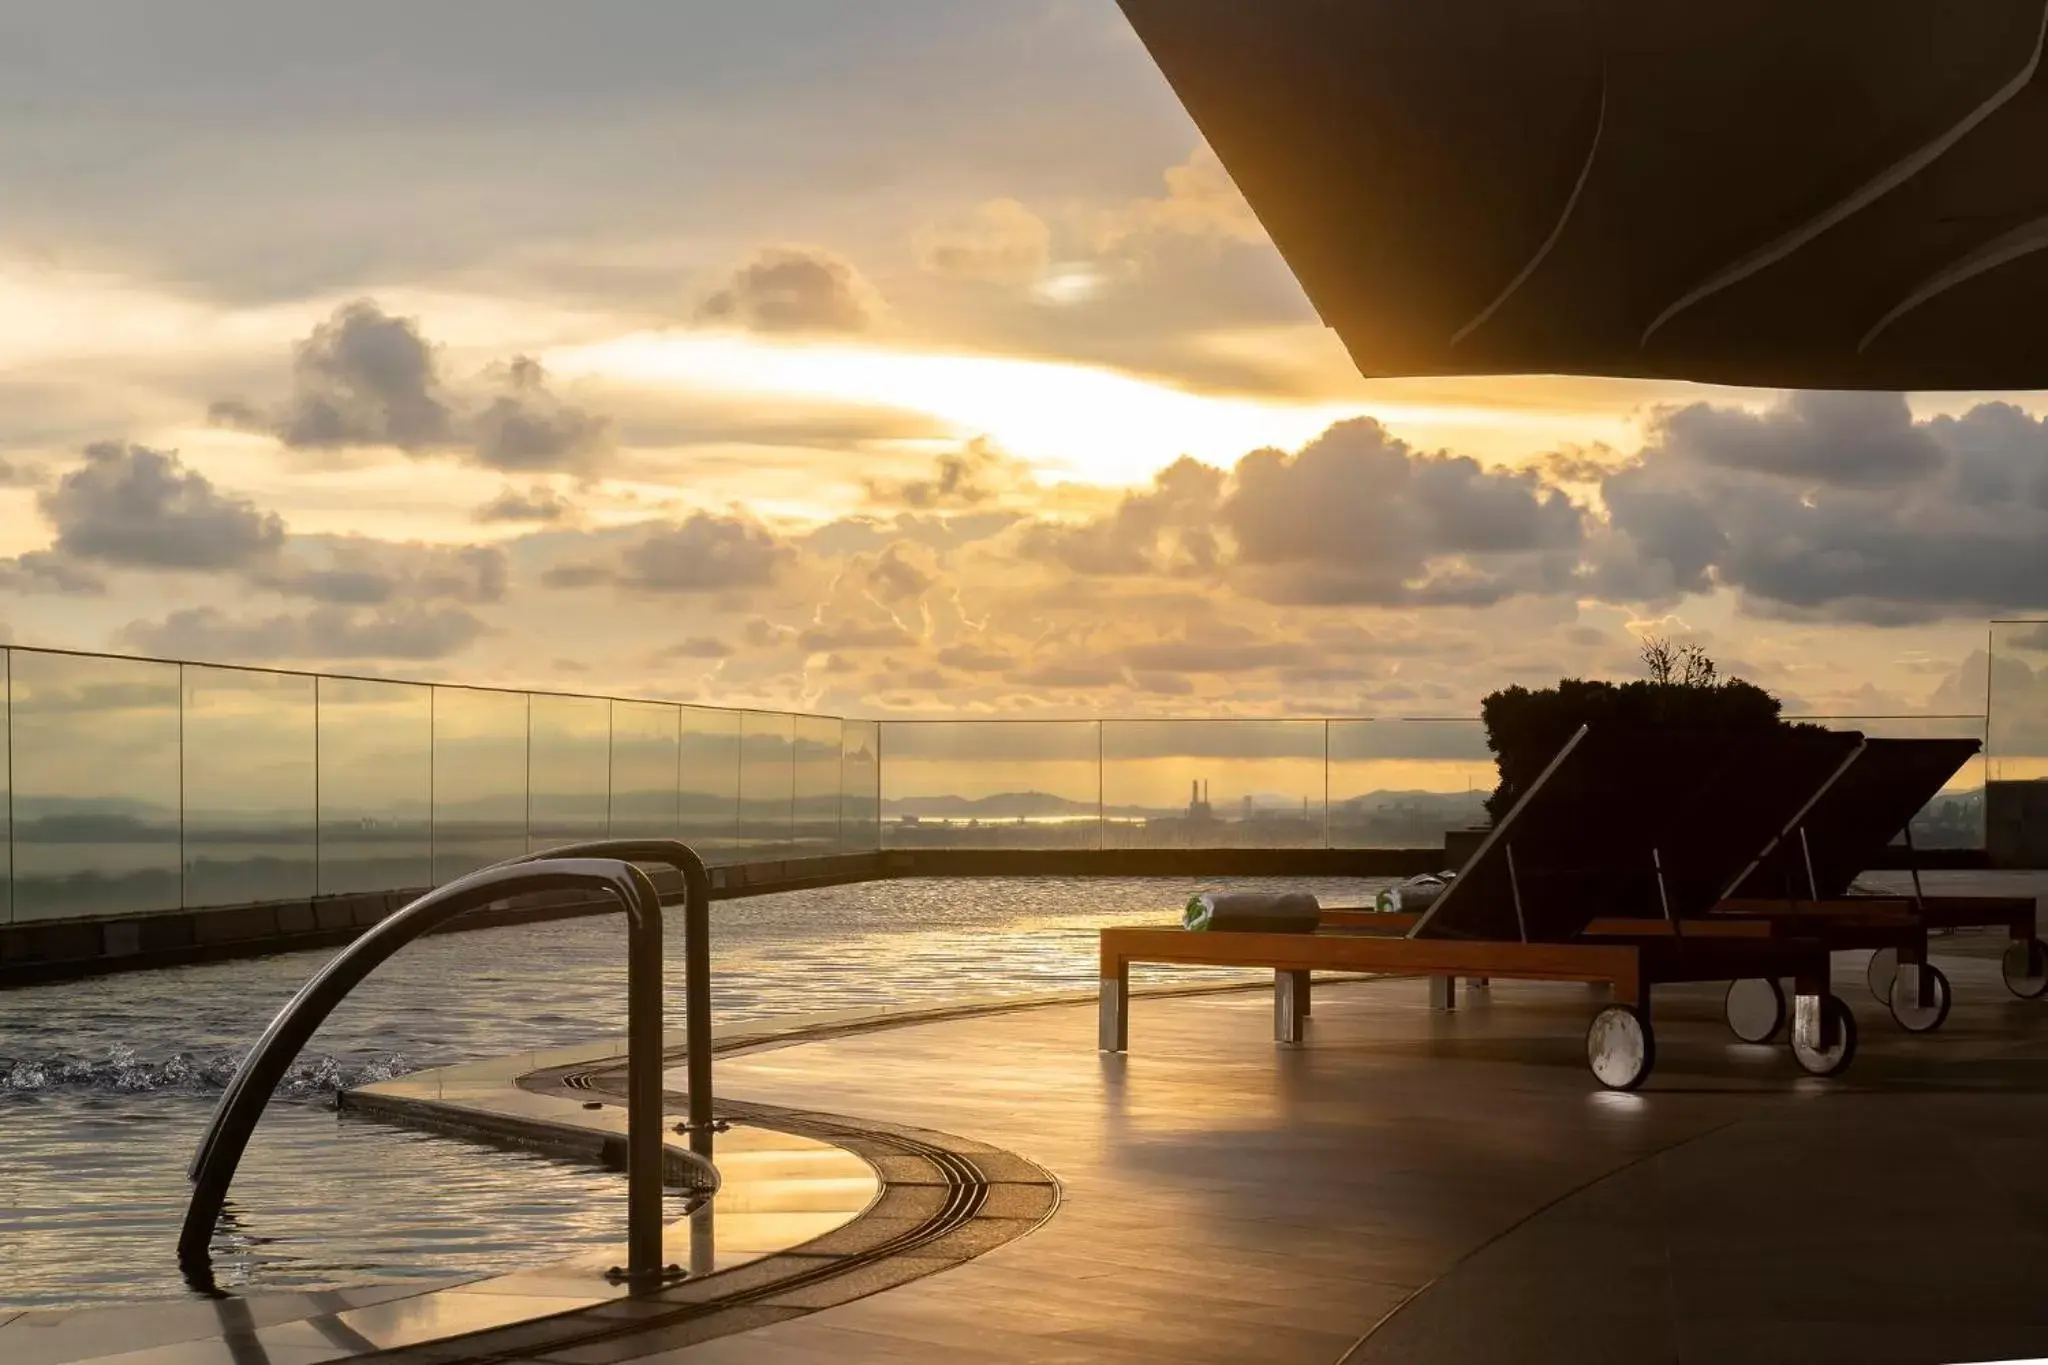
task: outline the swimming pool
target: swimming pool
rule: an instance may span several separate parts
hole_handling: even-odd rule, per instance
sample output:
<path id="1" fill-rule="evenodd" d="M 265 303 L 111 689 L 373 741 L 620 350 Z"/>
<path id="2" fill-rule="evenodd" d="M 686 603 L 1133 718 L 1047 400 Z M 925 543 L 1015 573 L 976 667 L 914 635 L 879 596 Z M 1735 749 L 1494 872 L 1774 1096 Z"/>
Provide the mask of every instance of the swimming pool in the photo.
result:
<path id="1" fill-rule="evenodd" d="M 303 1288 L 513 1270 L 621 1239 L 623 1182 L 606 1171 L 386 1127 L 334 1112 L 338 1089 L 423 1068 L 623 1033 L 624 921 L 598 917 L 426 938 L 409 946 L 354 992 L 317 1034 L 257 1130 L 230 1199 L 232 1254 L 216 1266 L 225 1287 Z M 325 950 L 0 991 L 0 1123 L 7 1159 L 0 1163 L 0 1309 L 76 1306 L 185 1294 L 171 1254 L 186 1195 L 184 1165 L 239 1052 L 330 952 Z M 713 905 L 714 1016 L 723 1021 L 894 1003 L 1093 987 L 1097 965 L 1093 930 L 1106 924 L 1167 922 L 1198 882 L 1176 879 L 908 879 L 771 895 Z M 1384 881 L 1231 879 L 1229 887 L 1310 889 L 1330 903 L 1365 903 Z M 671 1021 L 681 1019 L 680 926 L 673 914 L 668 938 Z"/>

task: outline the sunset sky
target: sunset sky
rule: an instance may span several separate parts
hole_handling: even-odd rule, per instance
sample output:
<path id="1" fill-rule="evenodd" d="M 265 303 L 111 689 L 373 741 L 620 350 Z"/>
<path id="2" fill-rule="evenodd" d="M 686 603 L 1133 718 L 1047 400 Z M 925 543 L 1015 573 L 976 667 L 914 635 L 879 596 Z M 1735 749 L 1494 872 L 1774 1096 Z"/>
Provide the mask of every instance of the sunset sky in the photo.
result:
<path id="1" fill-rule="evenodd" d="M 1467 715 L 1498 684 L 1632 673 L 1641 632 L 1689 638 L 1800 709 L 1837 714 L 1982 710 L 1987 618 L 2048 614 L 2048 405 L 2036 395 L 1801 395 L 1596 380 L 1361 381 L 1110 0 L 670 0 L 148 4 L 73 0 L 0 18 L 0 642 L 877 715 Z"/>

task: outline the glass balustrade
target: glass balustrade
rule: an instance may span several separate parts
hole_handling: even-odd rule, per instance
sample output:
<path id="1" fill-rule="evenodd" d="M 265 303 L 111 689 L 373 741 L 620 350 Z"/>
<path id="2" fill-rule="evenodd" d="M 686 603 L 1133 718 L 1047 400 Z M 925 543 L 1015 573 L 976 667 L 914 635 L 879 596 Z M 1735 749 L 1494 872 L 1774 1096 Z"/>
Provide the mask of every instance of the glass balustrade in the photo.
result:
<path id="1" fill-rule="evenodd" d="M 295 673 L 11 648 L 0 651 L 0 923 L 23 923 L 422 888 L 499 859 L 565 842 L 604 837 L 682 837 L 714 864 L 887 849 L 1423 848 L 1481 822 L 1495 776 L 1482 725 L 1472 719 L 881 721 Z M 2048 623 L 2006 622 L 1992 627 L 1986 716 L 1799 717 L 1882 737 L 1966 736 L 1986 745 L 1911 825 L 1917 847 L 2020 849 L 2038 865 L 2048 836 Z"/>

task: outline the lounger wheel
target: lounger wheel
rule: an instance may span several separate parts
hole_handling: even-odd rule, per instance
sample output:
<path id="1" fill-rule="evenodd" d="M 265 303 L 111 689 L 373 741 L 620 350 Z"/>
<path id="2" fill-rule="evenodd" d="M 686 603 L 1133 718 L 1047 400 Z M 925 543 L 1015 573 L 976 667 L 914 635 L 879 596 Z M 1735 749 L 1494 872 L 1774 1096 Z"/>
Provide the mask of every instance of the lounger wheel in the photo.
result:
<path id="1" fill-rule="evenodd" d="M 2009 943 L 2002 960 L 2002 972 L 2008 991 L 2022 999 L 2037 999 L 2048 993 L 2048 946 L 2037 938 Z"/>
<path id="2" fill-rule="evenodd" d="M 1589 1067 L 1603 1086 L 1611 1090 L 1628 1091 L 1639 1087 L 1650 1074 L 1655 1064 L 1655 1038 L 1649 1019 L 1640 1009 L 1629 1005 L 1614 1005 L 1601 1010 L 1594 1018 L 1587 1032 L 1587 1050 Z"/>
<path id="3" fill-rule="evenodd" d="M 1737 979 L 1730 984 L 1724 1001 L 1724 1011 L 1730 1031 L 1741 1041 L 1760 1044 L 1769 1042 L 1783 1027 L 1788 1013 L 1784 993 L 1778 981 L 1771 978 Z"/>
<path id="4" fill-rule="evenodd" d="M 1891 984 L 1896 976 L 1899 963 L 1898 951 L 1894 948 L 1886 947 L 1873 952 L 1866 969 L 1866 978 L 1869 989 L 1879 1003 L 1889 1005 Z"/>
<path id="5" fill-rule="evenodd" d="M 1912 997 L 1914 993 L 1907 983 L 1909 974 L 1903 965 L 1895 977 L 1887 1003 L 1895 1020 L 1901 1028 L 1913 1033 L 1928 1033 L 1940 1028 L 1948 1016 L 1952 1001 L 1950 983 L 1943 972 L 1931 964 L 1923 964 L 1921 970 L 1930 975 L 1932 1003 L 1924 1006 Z"/>
<path id="6" fill-rule="evenodd" d="M 1855 1056 L 1857 1044 L 1856 1020 L 1853 1013 L 1840 998 L 1831 995 L 1826 998 L 1824 1007 L 1836 1022 L 1836 1041 L 1834 1047 L 1823 1050 L 1805 1045 L 1795 1028 L 1790 1049 L 1799 1065 L 1810 1074 L 1821 1077 L 1836 1075 L 1848 1068 Z"/>

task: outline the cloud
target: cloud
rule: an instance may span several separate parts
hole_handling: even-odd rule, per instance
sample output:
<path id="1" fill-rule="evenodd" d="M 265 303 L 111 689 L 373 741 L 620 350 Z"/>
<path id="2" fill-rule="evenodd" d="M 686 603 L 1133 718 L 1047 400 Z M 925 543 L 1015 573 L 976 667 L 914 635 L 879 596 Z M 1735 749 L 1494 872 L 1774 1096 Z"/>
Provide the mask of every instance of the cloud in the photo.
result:
<path id="1" fill-rule="evenodd" d="M 1911 483 L 1931 475 L 1945 463 L 1945 453 L 1930 428 L 1914 423 L 1903 394 L 1802 391 L 1789 394 L 1779 406 L 1760 413 L 1702 403 L 1662 411 L 1655 419 L 1653 441 L 1661 457 L 1731 471 L 1744 471 L 1845 487 L 1879 488 Z"/>
<path id="2" fill-rule="evenodd" d="M 474 520 L 484 523 L 526 522 L 541 523 L 555 523 L 568 519 L 573 513 L 574 507 L 557 492 L 542 486 L 522 491 L 507 487 L 495 498 L 479 507 L 472 513 Z"/>
<path id="3" fill-rule="evenodd" d="M 209 607 L 178 610 L 160 622 L 133 622 L 120 633 L 121 642 L 147 652 L 166 656 L 241 661 L 357 659 L 437 660 L 458 653 L 486 632 L 485 624 L 465 608 L 451 604 L 433 606 L 409 603 L 371 609 L 324 605 L 302 614 L 283 614 L 257 618 L 236 618 Z"/>
<path id="4" fill-rule="evenodd" d="M 1215 567 L 1218 553 L 1214 521 L 1226 481 L 1223 472 L 1185 456 L 1157 474 L 1150 489 L 1125 495 L 1108 516 L 1078 523 L 1039 522 L 1025 529 L 1023 544 L 1026 555 L 1053 561 L 1081 575 L 1125 575 L 1203 572 Z"/>
<path id="5" fill-rule="evenodd" d="M 1164 171 L 1165 195 L 1136 201 L 1104 216 L 1098 230 L 1099 245 L 1106 253 L 1142 244 L 1145 237 L 1178 236 L 1233 242 L 1265 244 L 1269 239 L 1263 227 L 1216 154 L 1206 143 L 1200 143 L 1185 162 Z"/>
<path id="6" fill-rule="evenodd" d="M 436 348 L 424 338 L 417 320 L 389 315 L 374 300 L 360 299 L 344 305 L 295 347 L 290 397 L 272 412 L 237 397 L 214 401 L 207 414 L 214 425 L 272 435 L 289 448 L 314 451 L 385 447 L 417 457 L 452 455 L 486 467 L 509 471 L 560 470 L 591 474 L 612 445 L 610 421 L 568 403 L 551 390 L 543 366 L 523 355 L 487 371 L 482 385 L 458 389 L 444 382 Z"/>
<path id="7" fill-rule="evenodd" d="M 610 447 L 610 430 L 608 421 L 564 402 L 549 390 L 544 370 L 537 361 L 521 355 L 504 367 L 498 376 L 502 390 L 468 421 L 476 463 L 508 471 L 560 470 L 589 472 Z"/>
<path id="8" fill-rule="evenodd" d="M 923 268 L 932 273 L 952 278 L 1004 284 L 1027 283 L 1042 277 L 1050 261 L 1051 233 L 1046 223 L 1017 200 L 1005 198 L 986 201 L 960 217 L 922 229 L 914 241 Z"/>
<path id="9" fill-rule="evenodd" d="M 39 464 L 27 463 L 0 457 L 0 488 L 17 487 L 39 487 L 47 482 L 47 471 Z"/>
<path id="10" fill-rule="evenodd" d="M 917 643 L 916 637 L 900 625 L 892 621 L 877 623 L 846 622 L 809 628 L 798 634 L 797 641 L 804 650 L 813 653 L 872 650 L 907 647 Z"/>
<path id="11" fill-rule="evenodd" d="M 1918 422 L 1891 396 L 1830 396 L 1824 403 L 1802 394 L 1759 418 L 1694 408 L 1666 414 L 1635 462 L 1608 476 L 1601 489 L 1610 525 L 1592 552 L 1594 586 L 1613 600 L 1655 602 L 1726 587 L 1753 613 L 1784 618 L 1889 625 L 2048 608 L 2048 583 L 2040 548 L 2048 541 L 2048 424 L 2004 403 L 1982 403 L 1962 415 Z"/>
<path id="12" fill-rule="evenodd" d="M 443 395 L 435 349 L 424 339 L 415 320 L 388 315 L 371 299 L 359 299 L 342 306 L 294 348 L 292 396 L 280 411 L 268 417 L 240 399 L 216 401 L 209 413 L 217 424 L 272 432 L 288 446 L 309 450 L 384 445 L 413 453 L 442 448 L 454 441 L 456 416 Z"/>
<path id="13" fill-rule="evenodd" d="M 1482 605 L 1520 594 L 1565 591 L 1573 582 L 1584 532 L 1582 511 L 1532 472 L 1488 469 L 1468 458 L 1416 452 L 1367 418 L 1336 424 L 1294 456 L 1270 448 L 1245 455 L 1230 475 L 1185 457 L 1160 473 L 1149 490 L 1127 495 L 1108 516 L 1073 524 L 1037 522 L 1023 534 L 1024 551 L 1083 575 L 1220 575 L 1249 597 L 1275 604 L 1400 606 Z"/>
<path id="14" fill-rule="evenodd" d="M 104 594 L 107 586 L 102 578 L 60 556 L 44 551 L 32 551 L 13 558 L 0 559 L 0 590 L 22 593 L 50 593 L 75 596 L 98 596 Z"/>
<path id="15" fill-rule="evenodd" d="M 1006 494 L 1030 490 L 1036 484 L 1028 465 L 1002 452 L 986 438 L 976 437 L 957 451 L 936 456 L 930 475 L 899 480 L 866 479 L 865 490 L 870 503 L 922 511 L 969 509 L 984 505 Z"/>
<path id="16" fill-rule="evenodd" d="M 699 321 L 734 325 L 757 332 L 862 332 L 872 325 L 880 309 L 879 296 L 851 264 L 830 252 L 808 247 L 768 247 L 734 273 L 728 283 L 705 299 L 698 310 Z"/>
<path id="17" fill-rule="evenodd" d="M 502 601 L 508 587 L 509 565 L 504 551 L 494 546 L 448 546 L 385 541 L 362 537 L 293 537 L 284 555 L 250 574 L 253 584 L 282 594 L 345 606 L 375 606 L 401 601 L 449 600 L 475 606 Z"/>
<path id="18" fill-rule="evenodd" d="M 274 554 L 285 543 L 285 525 L 277 515 L 261 511 L 249 500 L 219 493 L 206 477 L 185 467 L 176 453 L 105 441 L 85 448 L 83 465 L 64 475 L 55 487 L 39 495 L 39 505 L 56 530 L 54 549 L 71 558 L 135 568 L 218 570 L 245 567 Z"/>
<path id="19" fill-rule="evenodd" d="M 1007 652 L 970 643 L 947 646 L 940 649 L 935 656 L 938 662 L 946 667 L 972 673 L 999 673 L 1011 669 L 1016 664 L 1016 656 Z"/>
<path id="20" fill-rule="evenodd" d="M 1292 457 L 1275 450 L 1256 451 L 1241 460 L 1219 517 L 1235 538 L 1239 586 L 1261 601 L 1386 606 L 1482 605 L 1523 594 L 1565 591 L 1573 581 L 1584 531 L 1582 510 L 1531 472 L 1485 468 L 1472 458 L 1416 452 L 1369 418 L 1338 423 Z"/>
<path id="21" fill-rule="evenodd" d="M 712 637 L 697 636 L 689 638 L 663 652 L 664 657 L 717 660 L 731 657 L 736 652 L 728 642 Z"/>
<path id="22" fill-rule="evenodd" d="M 940 581 L 941 570 L 935 554 L 926 547 L 907 541 L 898 541 L 888 545 L 866 570 L 865 579 L 868 588 L 884 602 L 897 602 L 917 598 Z"/>
<path id="23" fill-rule="evenodd" d="M 613 583 L 642 592 L 684 594 L 767 587 L 795 557 L 795 551 L 758 522 L 744 516 L 696 512 L 682 522 L 649 524 L 636 529 L 631 540 L 608 562 L 559 565 L 542 575 L 547 586 L 574 589 Z"/>

